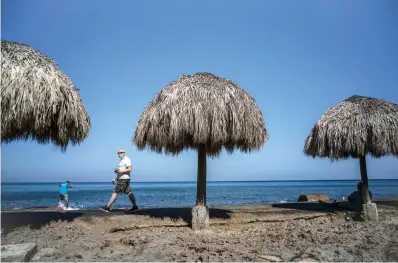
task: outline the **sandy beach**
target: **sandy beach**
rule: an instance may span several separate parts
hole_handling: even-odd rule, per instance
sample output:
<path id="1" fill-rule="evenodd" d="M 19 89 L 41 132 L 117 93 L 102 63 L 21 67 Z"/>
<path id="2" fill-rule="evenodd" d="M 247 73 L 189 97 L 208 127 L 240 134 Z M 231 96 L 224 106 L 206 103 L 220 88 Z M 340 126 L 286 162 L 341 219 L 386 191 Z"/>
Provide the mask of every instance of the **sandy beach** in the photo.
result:
<path id="1" fill-rule="evenodd" d="M 19 212 L 2 212 L 2 244 L 37 242 L 38 252 L 32 261 L 251 261 L 398 261 L 398 198 L 378 201 L 380 222 L 374 223 L 360 221 L 350 212 L 314 203 L 290 203 L 270 205 L 247 205 L 211 208 L 211 224 L 206 230 L 194 231 L 189 227 L 190 208 L 144 209 L 129 213 L 121 211 L 106 213 L 99 211 L 70 211 L 63 213 L 41 209 Z M 350 215 L 355 218 L 346 223 L 345 215 Z"/>

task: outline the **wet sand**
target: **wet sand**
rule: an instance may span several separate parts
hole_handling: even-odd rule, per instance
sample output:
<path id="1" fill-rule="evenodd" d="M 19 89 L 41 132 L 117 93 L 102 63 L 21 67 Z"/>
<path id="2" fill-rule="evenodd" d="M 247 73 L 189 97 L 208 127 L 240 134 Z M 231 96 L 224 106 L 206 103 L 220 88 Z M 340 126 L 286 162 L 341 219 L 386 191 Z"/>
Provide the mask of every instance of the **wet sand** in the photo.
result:
<path id="1" fill-rule="evenodd" d="M 107 213 L 100 211 L 70 211 L 63 213 L 46 209 L 33 209 L 38 211 L 10 212 L 2 212 L 2 244 L 8 244 L 26 242 L 34 242 L 38 244 L 39 252 L 32 261 L 267 261 L 271 255 L 286 261 L 398 261 L 398 198 L 377 201 L 379 210 L 380 222 L 376 223 L 357 221 L 345 221 L 345 215 L 355 216 L 352 212 L 313 203 L 290 203 L 270 205 L 250 205 L 215 207 L 210 210 L 210 226 L 205 230 L 195 232 L 189 227 L 190 215 L 190 208 L 171 208 L 147 209 L 126 213 L 122 211 Z"/>

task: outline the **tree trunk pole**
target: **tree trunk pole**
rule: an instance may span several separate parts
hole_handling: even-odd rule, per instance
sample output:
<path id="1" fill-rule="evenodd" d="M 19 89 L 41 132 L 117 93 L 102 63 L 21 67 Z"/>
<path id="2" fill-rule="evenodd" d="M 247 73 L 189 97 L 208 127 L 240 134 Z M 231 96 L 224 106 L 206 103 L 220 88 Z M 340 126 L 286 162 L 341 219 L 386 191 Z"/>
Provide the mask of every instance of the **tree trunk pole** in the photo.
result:
<path id="1" fill-rule="evenodd" d="M 203 145 L 199 147 L 198 152 L 198 163 L 197 184 L 197 194 L 196 205 L 206 206 L 206 164 L 206 151 L 204 146 Z"/>
<path id="2" fill-rule="evenodd" d="M 369 194 L 368 178 L 367 173 L 366 161 L 366 157 L 364 156 L 362 156 L 358 159 L 360 159 L 360 167 L 362 186 L 362 204 L 370 204 L 371 202 L 371 200 Z"/>
<path id="3" fill-rule="evenodd" d="M 371 199 L 369 193 L 368 178 L 367 174 L 366 161 L 366 157 L 361 155 L 360 160 L 360 169 L 361 173 L 362 189 L 362 210 L 365 221 L 379 221 L 377 208 L 376 204 L 371 202 Z"/>
<path id="4" fill-rule="evenodd" d="M 209 210 L 206 204 L 206 149 L 204 145 L 201 145 L 198 150 L 198 162 L 197 185 L 197 193 L 196 206 L 192 208 L 192 226 L 193 230 L 198 230 L 203 229 L 207 227 L 209 223 Z"/>

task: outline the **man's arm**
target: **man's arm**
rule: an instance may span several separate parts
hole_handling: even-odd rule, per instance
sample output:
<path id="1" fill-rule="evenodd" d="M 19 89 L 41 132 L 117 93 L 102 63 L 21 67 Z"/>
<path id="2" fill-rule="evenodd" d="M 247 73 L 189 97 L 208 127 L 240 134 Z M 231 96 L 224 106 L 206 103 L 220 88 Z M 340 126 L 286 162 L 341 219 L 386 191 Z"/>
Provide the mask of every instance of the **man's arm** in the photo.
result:
<path id="1" fill-rule="evenodd" d="M 118 170 L 118 174 L 125 174 L 131 172 L 132 170 L 131 166 L 127 166 L 127 168 L 125 169 L 120 169 Z"/>

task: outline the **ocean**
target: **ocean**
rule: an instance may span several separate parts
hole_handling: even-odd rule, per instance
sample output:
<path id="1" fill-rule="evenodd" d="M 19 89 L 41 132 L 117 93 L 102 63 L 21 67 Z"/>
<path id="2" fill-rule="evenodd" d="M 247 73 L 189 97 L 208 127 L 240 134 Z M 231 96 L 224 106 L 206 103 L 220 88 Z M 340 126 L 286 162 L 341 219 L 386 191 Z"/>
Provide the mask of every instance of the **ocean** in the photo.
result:
<path id="1" fill-rule="evenodd" d="M 207 205 L 216 205 L 259 204 L 297 201 L 299 195 L 315 193 L 328 195 L 330 199 L 342 200 L 355 190 L 358 180 L 322 180 L 317 181 L 261 181 L 207 182 Z M 196 182 L 158 182 L 142 183 L 132 182 L 131 186 L 136 197 L 139 207 L 173 207 L 194 206 L 196 198 Z M 1 210 L 5 210 L 38 207 L 56 207 L 58 200 L 59 182 L 52 183 L 1 183 Z M 108 203 L 114 186 L 110 183 L 99 182 L 71 183 L 77 188 L 69 190 L 69 201 L 72 209 L 95 209 Z M 385 198 L 398 195 L 398 179 L 392 180 L 368 180 L 374 198 Z M 131 203 L 126 195 L 120 195 L 112 208 L 130 207 Z"/>

